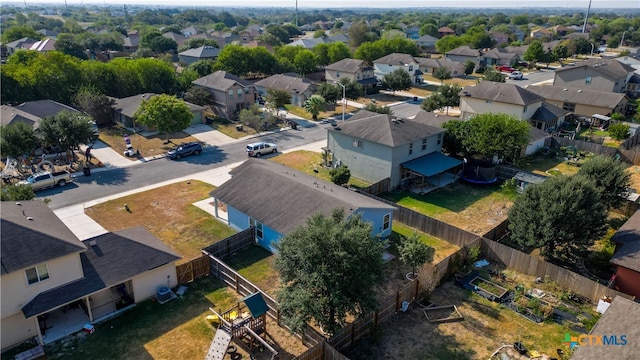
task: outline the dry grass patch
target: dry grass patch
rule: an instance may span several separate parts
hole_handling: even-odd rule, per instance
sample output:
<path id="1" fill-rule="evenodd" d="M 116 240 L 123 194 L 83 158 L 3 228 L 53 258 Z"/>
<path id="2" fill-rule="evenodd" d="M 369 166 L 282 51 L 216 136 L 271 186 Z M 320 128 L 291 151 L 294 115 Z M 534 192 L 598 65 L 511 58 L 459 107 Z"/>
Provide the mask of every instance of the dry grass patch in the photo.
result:
<path id="1" fill-rule="evenodd" d="M 368 104 L 374 101 L 377 105 L 382 106 L 402 101 L 406 101 L 408 98 L 403 96 L 378 93 L 380 94 L 376 94 L 368 95 L 365 97 L 361 97 L 355 101 L 362 104 Z"/>
<path id="2" fill-rule="evenodd" d="M 437 88 L 436 86 L 430 85 L 424 85 L 426 86 L 417 87 L 415 86 L 408 90 L 406 92 L 410 93 L 416 96 L 425 97 L 427 97 L 431 95 Z"/>
<path id="3" fill-rule="evenodd" d="M 201 255 L 200 250 L 235 233 L 231 228 L 216 220 L 208 213 L 192 205 L 193 202 L 208 198 L 210 193 L 215 187 L 203 182 L 191 180 L 190 183 L 180 182 L 113 200 L 85 209 L 85 213 L 110 232 L 138 226 L 143 226 L 166 244 L 182 257 L 179 263 L 186 262 Z M 123 208 L 126 203 L 131 210 L 131 214 Z"/>
<path id="4" fill-rule="evenodd" d="M 172 133 L 169 137 L 172 143 L 166 144 L 166 134 L 162 134 L 146 137 L 128 130 L 119 126 L 115 126 L 110 128 L 101 130 L 99 139 L 118 153 L 123 154 L 126 149 L 126 145 L 123 136 L 127 133 L 131 140 L 131 144 L 135 150 L 139 151 L 141 156 L 146 157 L 158 155 L 163 155 L 180 143 L 186 142 L 199 141 L 185 132 Z"/>
<path id="5" fill-rule="evenodd" d="M 477 80 L 474 76 L 473 78 L 456 78 L 448 79 L 444 81 L 444 84 L 457 84 L 462 87 L 475 85 L 477 84 Z M 443 83 L 438 79 L 430 75 L 424 74 L 422 78 L 426 81 L 432 82 L 436 82 L 439 84 Z"/>

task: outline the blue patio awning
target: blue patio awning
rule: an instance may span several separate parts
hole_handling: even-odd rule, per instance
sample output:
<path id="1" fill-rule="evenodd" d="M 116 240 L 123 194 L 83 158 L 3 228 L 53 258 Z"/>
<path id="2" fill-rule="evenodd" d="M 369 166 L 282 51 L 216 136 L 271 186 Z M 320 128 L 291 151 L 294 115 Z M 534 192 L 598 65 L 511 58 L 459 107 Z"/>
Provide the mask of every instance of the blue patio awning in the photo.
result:
<path id="1" fill-rule="evenodd" d="M 462 164 L 462 161 L 445 155 L 439 152 L 434 152 L 429 154 L 402 164 L 400 165 L 410 170 L 428 177 L 439 174 Z"/>

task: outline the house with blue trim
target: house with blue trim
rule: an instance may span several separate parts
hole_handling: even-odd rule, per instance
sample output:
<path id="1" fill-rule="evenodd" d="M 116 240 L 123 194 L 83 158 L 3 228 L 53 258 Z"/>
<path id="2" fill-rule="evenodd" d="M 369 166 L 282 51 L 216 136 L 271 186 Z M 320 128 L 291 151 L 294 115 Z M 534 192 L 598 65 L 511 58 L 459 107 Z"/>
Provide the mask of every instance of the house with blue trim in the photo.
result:
<path id="1" fill-rule="evenodd" d="M 390 235 L 395 207 L 343 187 L 325 181 L 270 160 L 249 159 L 230 172 L 231 178 L 210 193 L 214 200 L 215 216 L 220 218 L 222 207 L 226 206 L 228 225 L 240 231 L 255 226 L 256 241 L 259 245 L 272 252 L 276 252 L 275 245 L 282 237 L 304 225 L 307 219 L 319 213 L 329 216 L 334 208 L 343 208 L 346 216 L 361 216 L 364 221 L 372 224 L 372 236 L 384 238 Z"/>

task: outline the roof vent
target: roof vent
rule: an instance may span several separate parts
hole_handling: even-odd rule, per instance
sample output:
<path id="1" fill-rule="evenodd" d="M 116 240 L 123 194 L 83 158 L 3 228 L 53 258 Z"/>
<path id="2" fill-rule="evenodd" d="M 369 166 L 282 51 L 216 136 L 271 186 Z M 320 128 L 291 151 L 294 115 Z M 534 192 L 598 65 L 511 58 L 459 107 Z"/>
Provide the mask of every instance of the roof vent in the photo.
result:
<path id="1" fill-rule="evenodd" d="M 22 203 L 20 202 L 16 202 L 17 207 L 18 206 L 22 206 Z"/>
<path id="2" fill-rule="evenodd" d="M 33 217 L 29 217 L 31 216 L 27 217 L 27 220 L 32 221 L 34 220 Z"/>
<path id="3" fill-rule="evenodd" d="M 564 88 L 563 91 L 568 91 L 568 89 L 566 88 Z"/>
<path id="4" fill-rule="evenodd" d="M 584 90 L 580 89 L 579 88 L 578 93 L 582 93 L 583 91 Z"/>
<path id="5" fill-rule="evenodd" d="M 95 240 L 90 240 L 89 243 L 90 247 L 91 245 L 92 247 L 97 245 L 97 241 Z"/>

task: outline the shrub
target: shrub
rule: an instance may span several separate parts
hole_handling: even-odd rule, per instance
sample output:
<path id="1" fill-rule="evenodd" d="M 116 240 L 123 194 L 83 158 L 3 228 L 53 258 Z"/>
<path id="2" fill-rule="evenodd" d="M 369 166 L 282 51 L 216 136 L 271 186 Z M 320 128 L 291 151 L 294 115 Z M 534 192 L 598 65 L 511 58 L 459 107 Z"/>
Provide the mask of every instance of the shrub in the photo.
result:
<path id="1" fill-rule="evenodd" d="M 342 185 L 348 183 L 349 180 L 351 176 L 350 171 L 346 165 L 343 165 L 339 167 L 331 170 L 330 170 L 329 174 L 332 182 L 338 185 Z"/>
<path id="2" fill-rule="evenodd" d="M 608 130 L 609 134 L 613 139 L 617 141 L 621 141 L 626 139 L 629 138 L 630 134 L 629 129 L 630 131 L 630 126 L 627 124 L 620 123 L 611 124 Z"/>

